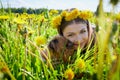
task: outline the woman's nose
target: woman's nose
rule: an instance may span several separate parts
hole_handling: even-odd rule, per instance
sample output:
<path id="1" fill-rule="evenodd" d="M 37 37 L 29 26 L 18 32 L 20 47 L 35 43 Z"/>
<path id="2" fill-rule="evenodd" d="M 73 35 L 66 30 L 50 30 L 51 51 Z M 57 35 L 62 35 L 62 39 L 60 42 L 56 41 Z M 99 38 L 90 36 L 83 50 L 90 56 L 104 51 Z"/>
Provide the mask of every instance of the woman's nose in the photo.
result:
<path id="1" fill-rule="evenodd" d="M 80 43 L 82 41 L 82 37 L 79 35 L 77 35 L 75 39 L 75 42 Z"/>

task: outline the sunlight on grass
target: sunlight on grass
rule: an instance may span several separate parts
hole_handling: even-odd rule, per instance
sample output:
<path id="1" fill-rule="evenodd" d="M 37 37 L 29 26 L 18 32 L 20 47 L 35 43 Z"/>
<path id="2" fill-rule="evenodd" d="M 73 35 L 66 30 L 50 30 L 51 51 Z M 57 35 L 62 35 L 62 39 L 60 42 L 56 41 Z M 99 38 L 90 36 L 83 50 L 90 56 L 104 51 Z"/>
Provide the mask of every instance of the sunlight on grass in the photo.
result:
<path id="1" fill-rule="evenodd" d="M 94 24 L 95 24 L 98 29 L 97 31 L 96 29 L 96 36 L 97 42 L 92 49 L 89 49 L 90 45 L 89 45 L 85 55 L 81 55 L 81 49 L 78 48 L 78 49 L 74 56 L 75 56 L 74 62 L 70 64 L 58 64 L 54 66 L 52 63 L 51 58 L 46 56 L 47 55 L 43 54 L 46 59 L 46 61 L 43 60 L 41 56 L 42 52 L 42 50 L 46 49 L 48 43 L 52 38 L 54 36 L 57 34 L 57 30 L 52 27 L 51 22 L 52 18 L 60 13 L 60 11 L 54 10 L 49 11 L 45 10 L 43 13 L 39 14 L 30 14 L 24 13 L 20 14 L 18 13 L 14 13 L 0 12 L 0 80 L 2 79 L 9 80 L 10 78 L 13 80 L 62 80 L 66 79 L 67 80 L 75 80 L 78 78 L 82 80 L 87 80 L 85 79 L 92 80 L 120 80 L 120 28 L 120 13 L 103 13 L 102 12 L 100 16 L 93 15 L 93 17 L 90 21 Z M 2 8 L 1 7 L 0 11 L 4 9 Z"/>

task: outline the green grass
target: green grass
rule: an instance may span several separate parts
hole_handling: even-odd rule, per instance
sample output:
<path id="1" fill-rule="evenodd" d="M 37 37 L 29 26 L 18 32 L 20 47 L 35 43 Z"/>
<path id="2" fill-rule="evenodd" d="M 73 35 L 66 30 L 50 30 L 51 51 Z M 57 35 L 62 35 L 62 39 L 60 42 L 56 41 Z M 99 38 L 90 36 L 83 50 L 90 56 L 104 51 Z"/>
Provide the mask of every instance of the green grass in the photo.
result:
<path id="1" fill-rule="evenodd" d="M 50 23 L 51 18 L 47 17 L 47 21 L 35 23 L 34 20 L 37 19 L 38 14 L 37 16 L 36 14 L 35 17 L 31 19 L 27 19 L 28 21 L 31 20 L 28 24 L 23 24 L 19 25 L 23 28 L 19 29 L 18 27 L 18 23 L 13 22 L 14 15 L 7 15 L 11 17 L 10 18 L 5 20 L 1 19 L 0 22 L 0 79 L 3 79 L 2 74 L 6 74 L 12 78 L 14 80 L 14 79 L 19 80 L 61 80 L 65 78 L 64 73 L 68 68 L 72 68 L 75 74 L 85 73 L 89 73 L 93 77 L 85 75 L 81 80 L 86 80 L 88 76 L 88 80 L 98 79 L 99 80 L 118 80 L 120 79 L 119 74 L 120 76 L 120 22 L 117 26 L 116 24 L 117 30 L 112 33 L 113 28 L 112 24 L 114 20 L 115 19 L 109 18 L 113 20 L 110 22 L 103 21 L 106 19 L 104 18 L 96 18 L 98 21 L 101 29 L 96 34 L 97 39 L 97 43 L 91 50 L 87 50 L 86 54 L 85 56 L 81 55 L 79 55 L 80 51 L 79 48 L 75 56 L 77 57 L 76 60 L 80 58 L 81 58 L 86 61 L 85 62 L 86 67 L 84 71 L 77 71 L 75 67 L 75 63 L 71 64 L 62 64 L 56 65 L 55 69 L 50 61 L 51 60 L 48 60 L 50 65 L 49 67 L 45 62 L 43 62 L 40 56 L 40 50 L 41 48 L 45 48 L 47 44 L 52 37 L 57 34 L 57 30 L 53 29 Z M 34 39 L 37 36 L 41 36 L 39 35 L 45 36 L 47 39 L 47 43 L 43 45 L 37 46 Z M 29 28 L 34 31 L 31 35 L 27 34 L 30 32 Z M 113 55 L 117 55 L 115 60 L 113 60 Z M 89 59 L 86 58 L 93 54 L 93 56 Z"/>

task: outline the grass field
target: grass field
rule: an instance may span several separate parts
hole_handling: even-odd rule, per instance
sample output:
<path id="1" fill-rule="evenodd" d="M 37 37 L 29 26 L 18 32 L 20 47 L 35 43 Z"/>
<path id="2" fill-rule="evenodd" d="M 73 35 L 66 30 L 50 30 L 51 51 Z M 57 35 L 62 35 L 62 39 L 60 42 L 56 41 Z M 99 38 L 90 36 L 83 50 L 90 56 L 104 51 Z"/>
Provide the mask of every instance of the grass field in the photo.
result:
<path id="1" fill-rule="evenodd" d="M 97 29 L 99 26 L 99 30 L 96 30 L 97 44 L 92 49 L 88 50 L 87 51 L 85 56 L 78 54 L 79 52 L 80 54 L 80 49 L 78 49 L 76 54 L 77 56 L 75 62 L 72 64 L 66 64 L 68 65 L 63 64 L 59 64 L 54 68 L 50 61 L 50 66 L 49 66 L 44 62 L 42 60 L 40 54 L 41 49 L 45 49 L 48 43 L 52 38 L 54 36 L 57 34 L 57 30 L 52 27 L 51 22 L 51 21 L 54 16 L 60 14 L 56 11 L 46 11 L 46 12 L 39 14 L 29 14 L 25 13 L 21 14 L 15 13 L 0 13 L 0 80 L 10 80 L 65 80 L 63 79 L 70 80 L 76 80 L 76 76 L 74 75 L 81 75 L 85 73 L 85 75 L 80 79 L 83 80 L 120 80 L 120 13 L 113 14 L 111 13 L 108 15 L 107 13 L 103 13 L 103 16 L 99 16 L 97 17 L 94 13 L 92 19 L 90 19 L 90 22 L 97 25 Z M 93 55 L 90 59 L 86 59 L 92 54 Z"/>

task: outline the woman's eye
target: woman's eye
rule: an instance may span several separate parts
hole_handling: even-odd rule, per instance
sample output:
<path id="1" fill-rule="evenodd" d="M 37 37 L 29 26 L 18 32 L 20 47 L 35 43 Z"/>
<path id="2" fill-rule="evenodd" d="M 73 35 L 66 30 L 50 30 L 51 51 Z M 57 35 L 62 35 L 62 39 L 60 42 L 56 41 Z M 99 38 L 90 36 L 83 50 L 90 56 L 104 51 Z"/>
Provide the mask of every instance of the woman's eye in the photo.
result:
<path id="1" fill-rule="evenodd" d="M 72 37 L 73 35 L 74 34 L 69 34 L 68 37 Z"/>
<path id="2" fill-rule="evenodd" d="M 87 31 L 85 30 L 81 30 L 80 33 L 85 33 Z"/>

